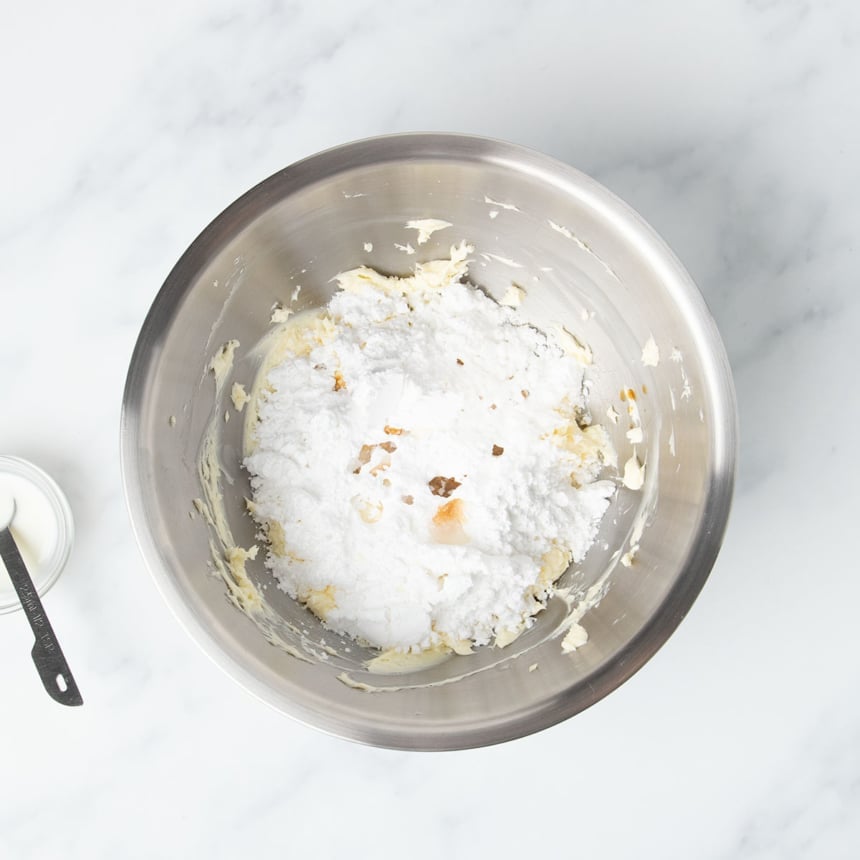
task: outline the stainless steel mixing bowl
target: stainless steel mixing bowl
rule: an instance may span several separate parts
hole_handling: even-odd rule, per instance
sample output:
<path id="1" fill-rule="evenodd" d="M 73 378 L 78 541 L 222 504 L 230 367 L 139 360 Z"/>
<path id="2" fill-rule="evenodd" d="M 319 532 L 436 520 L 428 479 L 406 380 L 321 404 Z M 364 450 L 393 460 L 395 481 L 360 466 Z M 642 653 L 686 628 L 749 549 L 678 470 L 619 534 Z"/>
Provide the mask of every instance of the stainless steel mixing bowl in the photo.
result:
<path id="1" fill-rule="evenodd" d="M 525 735 L 565 719 L 599 700 L 636 672 L 660 647 L 689 610 L 711 569 L 724 534 L 733 486 L 737 444 L 736 409 L 730 371 L 717 330 L 695 285 L 663 241 L 628 207 L 590 178 L 543 155 L 510 144 L 458 135 L 422 134 L 384 137 L 345 145 L 294 164 L 255 187 L 218 216 L 196 239 L 169 275 L 143 325 L 128 374 L 122 417 L 123 476 L 132 522 L 145 559 L 170 607 L 205 652 L 245 688 L 286 714 L 331 733 L 376 745 L 412 749 L 455 749 L 490 744 Z M 625 435 L 632 389 L 645 433 L 637 455 L 646 462 L 646 485 L 636 493 L 621 485 L 587 560 L 561 580 L 579 595 L 603 581 L 602 599 L 581 618 L 589 640 L 572 653 L 562 653 L 559 636 L 549 636 L 568 611 L 556 598 L 531 629 L 506 650 L 487 648 L 432 668 L 392 677 L 367 674 L 362 665 L 370 652 L 324 629 L 308 611 L 274 588 L 259 558 L 247 568 L 285 625 L 271 637 L 291 643 L 297 626 L 316 643 L 319 659 L 301 660 L 266 639 L 256 624 L 226 600 L 224 582 L 211 574 L 210 531 L 201 517 L 191 519 L 192 500 L 201 495 L 197 464 L 202 438 L 214 415 L 222 431 L 217 444 L 224 469 L 220 484 L 227 517 L 237 544 L 249 547 L 255 529 L 242 504 L 250 486 L 240 466 L 242 421 L 223 423 L 224 403 L 217 401 L 207 362 L 223 342 L 240 341 L 230 379 L 250 384 L 259 360 L 249 349 L 269 330 L 273 303 L 289 303 L 300 283 L 294 309 L 323 305 L 333 292 L 332 276 L 363 261 L 388 272 L 406 273 L 416 260 L 437 258 L 461 237 L 476 245 L 470 278 L 498 298 L 514 281 L 527 291 L 520 313 L 544 330 L 561 323 L 593 349 L 591 411 L 612 433 L 622 464 L 633 451 Z M 454 224 L 419 247 L 404 222 L 432 216 Z M 659 363 L 643 362 L 643 347 L 652 336 L 659 349 Z M 343 675 L 381 690 L 373 693 L 342 683 Z M 394 246 L 410 242 L 418 251 L 412 256 Z M 615 425 L 606 414 L 614 409 L 621 416 Z"/>

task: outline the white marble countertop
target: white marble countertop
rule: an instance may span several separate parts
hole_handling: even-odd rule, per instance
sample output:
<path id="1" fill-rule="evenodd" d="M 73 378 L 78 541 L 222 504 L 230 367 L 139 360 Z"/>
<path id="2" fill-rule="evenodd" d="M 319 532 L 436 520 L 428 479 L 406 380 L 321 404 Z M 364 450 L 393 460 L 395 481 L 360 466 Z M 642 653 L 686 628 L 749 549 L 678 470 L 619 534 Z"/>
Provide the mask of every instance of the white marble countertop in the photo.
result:
<path id="1" fill-rule="evenodd" d="M 858 398 L 855 391 L 860 313 L 856 232 L 860 226 L 860 12 L 853 2 L 550 3 L 221 2 L 181 0 L 154 12 L 151 2 L 84 1 L 8 6 L 3 22 L 3 190 L 0 211 L 0 359 L 3 367 L 0 451 L 38 462 L 68 490 L 79 533 L 69 566 L 45 602 L 87 701 L 82 709 L 63 709 L 45 696 L 29 658 L 31 638 L 22 614 L 0 616 L 0 858 L 349 856 L 429 857 L 520 856 L 767 858 L 860 856 L 860 586 L 856 560 Z M 189 242 L 217 212 L 257 181 L 304 155 L 349 139 L 402 130 L 463 130 L 537 147 L 591 174 L 633 205 L 661 232 L 697 280 L 720 326 L 733 364 L 741 412 L 742 456 L 734 511 L 724 550 L 693 611 L 658 655 L 627 684 L 588 711 L 540 735 L 488 749 L 448 754 L 407 754 L 366 748 L 319 734 L 267 709 L 221 674 L 176 624 L 145 570 L 126 517 L 118 461 L 118 418 L 126 368 L 142 319 L 164 277 Z"/>

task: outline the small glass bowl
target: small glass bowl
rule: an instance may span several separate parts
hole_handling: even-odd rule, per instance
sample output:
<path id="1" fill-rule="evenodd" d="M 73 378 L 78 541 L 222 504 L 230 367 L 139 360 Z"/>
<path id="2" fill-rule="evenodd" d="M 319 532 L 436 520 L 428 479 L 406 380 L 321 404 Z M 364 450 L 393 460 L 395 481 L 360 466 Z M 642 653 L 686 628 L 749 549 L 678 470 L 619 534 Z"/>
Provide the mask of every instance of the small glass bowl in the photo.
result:
<path id="1" fill-rule="evenodd" d="M 0 474 L 17 476 L 29 482 L 47 501 L 56 520 L 56 538 L 52 553 L 35 569 L 28 569 L 38 594 L 42 596 L 53 586 L 62 571 L 69 557 L 74 540 L 74 524 L 71 510 L 65 495 L 53 479 L 32 463 L 14 456 L 0 455 Z M 21 605 L 4 567 L 0 561 L 0 615 L 21 609 Z"/>

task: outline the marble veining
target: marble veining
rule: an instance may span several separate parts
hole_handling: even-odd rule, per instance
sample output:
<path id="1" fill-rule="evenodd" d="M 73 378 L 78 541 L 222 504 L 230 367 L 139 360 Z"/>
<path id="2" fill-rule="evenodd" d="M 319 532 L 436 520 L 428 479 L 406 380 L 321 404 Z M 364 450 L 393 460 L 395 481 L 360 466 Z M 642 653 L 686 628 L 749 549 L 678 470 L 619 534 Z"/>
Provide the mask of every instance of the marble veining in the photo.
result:
<path id="1" fill-rule="evenodd" d="M 77 539 L 71 562 L 45 602 L 87 702 L 79 711 L 60 709 L 42 691 L 29 658 L 30 634 L 21 615 L 1 617 L 0 858 L 338 856 L 363 853 L 369 833 L 377 856 L 443 857 L 552 855 L 616 858 L 836 858 L 860 856 L 860 644 L 856 560 L 858 301 L 860 7 L 848 0 L 622 4 L 593 2 L 425 3 L 181 0 L 157 11 L 148 2 L 83 1 L 10 6 L 4 21 L 3 205 L 0 209 L 0 345 L 2 408 L 0 450 L 38 462 L 65 487 L 76 517 Z M 724 552 L 689 617 L 658 655 L 631 681 L 587 712 L 544 733 L 496 748 L 454 754 L 414 755 L 357 747 L 295 724 L 250 698 L 209 663 L 174 621 L 144 569 L 125 513 L 118 462 L 118 418 L 126 368 L 143 316 L 170 267 L 207 222 L 244 190 L 292 161 L 349 139 L 406 130 L 449 130 L 506 138 L 543 150 L 590 173 L 635 207 L 663 235 L 700 285 L 720 328 L 734 368 L 741 413 L 742 450 L 737 496 Z"/>

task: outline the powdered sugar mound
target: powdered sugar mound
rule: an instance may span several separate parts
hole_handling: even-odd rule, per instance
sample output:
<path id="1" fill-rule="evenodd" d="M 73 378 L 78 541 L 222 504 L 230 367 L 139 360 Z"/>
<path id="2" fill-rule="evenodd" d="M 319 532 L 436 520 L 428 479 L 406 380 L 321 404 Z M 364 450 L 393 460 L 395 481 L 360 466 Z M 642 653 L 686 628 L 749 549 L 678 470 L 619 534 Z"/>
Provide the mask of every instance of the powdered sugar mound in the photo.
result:
<path id="1" fill-rule="evenodd" d="M 307 355 L 291 355 L 268 373 L 268 389 L 259 399 L 255 449 L 244 462 L 251 475 L 256 515 L 269 536 L 268 564 L 284 591 L 308 604 L 329 626 L 380 647 L 413 650 L 471 640 L 480 645 L 527 624 L 570 559 L 581 560 L 593 540 L 615 484 L 594 479 L 613 452 L 601 427 L 583 427 L 583 368 L 536 329 L 520 322 L 515 312 L 459 280 L 465 274 L 467 246 L 458 247 L 449 260 L 426 264 L 410 279 L 387 278 L 366 268 L 340 275 L 341 289 L 330 302 L 327 315 L 333 324 L 317 332 Z M 299 315 L 288 326 L 308 324 Z"/>

